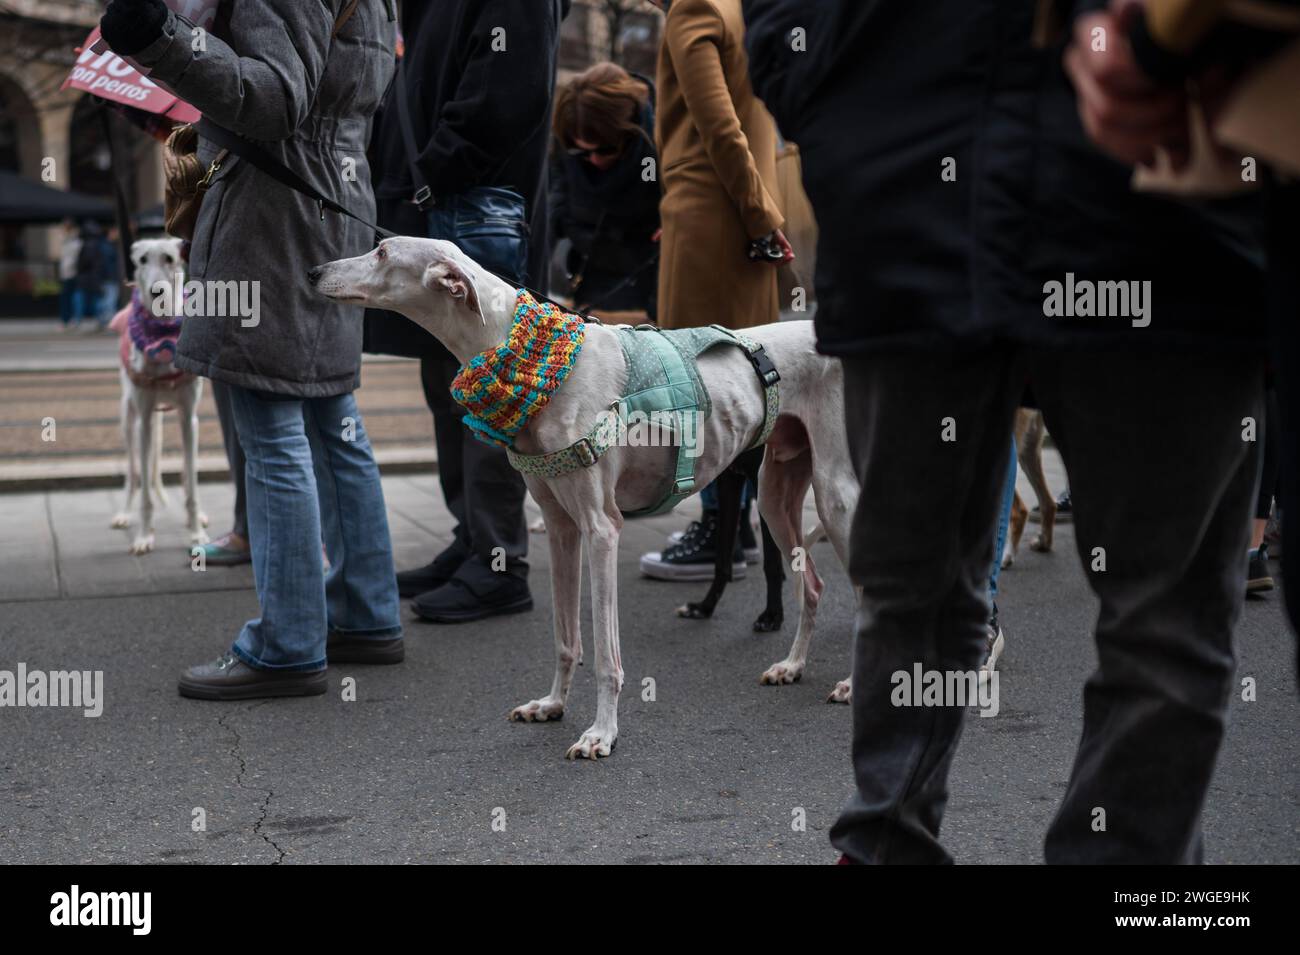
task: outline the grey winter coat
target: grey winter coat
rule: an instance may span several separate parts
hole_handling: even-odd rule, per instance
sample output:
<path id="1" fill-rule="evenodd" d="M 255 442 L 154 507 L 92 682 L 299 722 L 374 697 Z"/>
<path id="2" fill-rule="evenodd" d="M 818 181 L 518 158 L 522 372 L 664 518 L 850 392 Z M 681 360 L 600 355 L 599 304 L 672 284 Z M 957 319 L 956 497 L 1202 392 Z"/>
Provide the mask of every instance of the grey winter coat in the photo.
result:
<path id="1" fill-rule="evenodd" d="M 213 122 L 256 142 L 330 198 L 368 221 L 374 222 L 374 203 L 365 153 L 370 122 L 393 76 L 395 23 L 392 0 L 362 0 L 337 36 L 331 39 L 334 21 L 348 0 L 223 0 L 204 50 L 195 50 L 193 25 L 183 17 L 169 13 L 162 37 L 133 58 Z M 208 313 L 184 321 L 175 364 L 200 375 L 258 390 L 305 397 L 335 396 L 356 388 L 361 358 L 362 308 L 329 302 L 313 292 L 306 280 L 308 269 L 331 260 L 365 253 L 373 244 L 373 231 L 351 219 L 327 212 L 323 220 L 316 204 L 232 155 L 227 157 L 203 200 L 191 249 L 190 280 L 259 282 L 259 320 Z M 207 165 L 218 147 L 201 139 L 198 158 Z"/>

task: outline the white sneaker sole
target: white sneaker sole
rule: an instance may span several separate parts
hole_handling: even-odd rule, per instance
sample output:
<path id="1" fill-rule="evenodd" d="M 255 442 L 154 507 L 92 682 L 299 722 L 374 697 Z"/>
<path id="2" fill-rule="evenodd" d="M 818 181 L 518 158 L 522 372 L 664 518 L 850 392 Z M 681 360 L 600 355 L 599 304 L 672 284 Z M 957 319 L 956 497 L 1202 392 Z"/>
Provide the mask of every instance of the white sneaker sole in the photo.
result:
<path id="1" fill-rule="evenodd" d="M 642 574 L 653 579 L 675 582 L 689 582 L 712 581 L 714 577 L 714 564 L 710 563 L 679 564 L 662 561 L 660 552 L 648 552 L 640 557 L 640 569 Z M 744 579 L 746 571 L 746 563 L 742 562 L 733 563 L 732 572 L 734 580 Z"/>

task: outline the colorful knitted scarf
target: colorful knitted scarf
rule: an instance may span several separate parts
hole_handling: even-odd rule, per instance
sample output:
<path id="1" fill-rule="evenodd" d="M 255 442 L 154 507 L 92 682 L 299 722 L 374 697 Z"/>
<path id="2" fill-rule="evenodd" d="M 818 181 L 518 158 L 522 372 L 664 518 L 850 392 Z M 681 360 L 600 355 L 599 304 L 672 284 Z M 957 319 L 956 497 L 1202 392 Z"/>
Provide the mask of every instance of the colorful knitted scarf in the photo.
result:
<path id="1" fill-rule="evenodd" d="M 451 394 L 468 412 L 463 419 L 474 435 L 486 443 L 512 448 L 515 436 L 532 418 L 543 410 L 573 368 L 583 343 L 585 332 L 583 320 L 550 304 L 539 304 L 524 289 L 518 289 L 513 322 L 505 342 L 471 358 L 452 381 Z"/>
<path id="2" fill-rule="evenodd" d="M 137 287 L 132 293 L 127 329 L 131 341 L 151 362 L 168 363 L 174 359 L 182 320 L 178 318 L 154 316 L 145 305 Z"/>

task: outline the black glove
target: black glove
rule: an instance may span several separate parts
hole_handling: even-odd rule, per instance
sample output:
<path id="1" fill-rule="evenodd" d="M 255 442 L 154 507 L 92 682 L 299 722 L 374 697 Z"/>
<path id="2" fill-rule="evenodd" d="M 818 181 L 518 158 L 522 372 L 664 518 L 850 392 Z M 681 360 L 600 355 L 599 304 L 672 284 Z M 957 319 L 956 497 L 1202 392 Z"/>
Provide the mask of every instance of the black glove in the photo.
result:
<path id="1" fill-rule="evenodd" d="M 166 21 L 168 9 L 161 0 L 111 0 L 100 22 L 101 34 L 110 48 L 119 55 L 130 56 L 143 50 L 162 36 L 163 26 Z"/>

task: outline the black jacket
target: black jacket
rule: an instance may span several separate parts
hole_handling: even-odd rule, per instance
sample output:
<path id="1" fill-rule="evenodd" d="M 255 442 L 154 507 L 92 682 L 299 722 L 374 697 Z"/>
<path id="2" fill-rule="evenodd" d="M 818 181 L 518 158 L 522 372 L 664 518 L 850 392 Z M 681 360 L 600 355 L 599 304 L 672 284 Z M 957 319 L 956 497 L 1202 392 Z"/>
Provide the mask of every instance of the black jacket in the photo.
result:
<path id="1" fill-rule="evenodd" d="M 569 156 L 560 142 L 553 143 L 550 165 L 550 218 L 553 238 L 568 238 L 572 243 L 571 270 L 581 271 L 590 280 L 596 276 L 618 282 L 646 263 L 657 251 L 651 235 L 659 228 L 660 185 L 657 176 L 643 177 L 644 160 L 657 158 L 654 142 L 653 100 L 644 108 L 640 121 L 643 137 L 635 137 L 618 163 L 601 172 L 581 158 Z M 636 76 L 643 82 L 653 91 L 653 85 L 648 78 Z M 647 269 L 653 284 L 654 269 Z"/>
<path id="2" fill-rule="evenodd" d="M 801 148 L 804 181 L 821 228 L 816 273 L 819 348 L 835 355 L 894 347 L 970 346 L 997 341 L 1258 349 L 1263 337 L 1262 248 L 1256 197 L 1186 203 L 1132 192 L 1131 170 L 1103 156 L 1085 137 L 1061 59 L 1064 36 L 1050 49 L 1035 49 L 1031 43 L 1034 3 L 967 0 L 884 3 L 858 0 L 744 0 L 752 81 L 785 135 Z M 1150 325 L 1139 329 L 1123 318 L 1061 318 L 1044 315 L 1045 285 L 1068 278 L 1093 282 L 1150 281 Z M 790 30 L 802 27 L 807 51 L 792 51 Z"/>
<path id="3" fill-rule="evenodd" d="M 404 4 L 401 24 L 405 47 L 400 79 L 405 82 L 420 170 L 436 199 L 476 186 L 507 186 L 524 197 L 530 228 L 528 275 L 535 286 L 545 274 L 549 257 L 546 164 L 561 19 L 569 12 L 570 0 L 421 0 Z M 396 89 L 391 89 L 376 120 L 370 150 L 378 212 L 378 224 L 402 235 L 427 235 L 425 217 L 408 201 L 414 191 L 397 111 Z M 432 337 L 399 315 L 368 311 L 364 350 L 412 356 L 442 352 Z"/>

